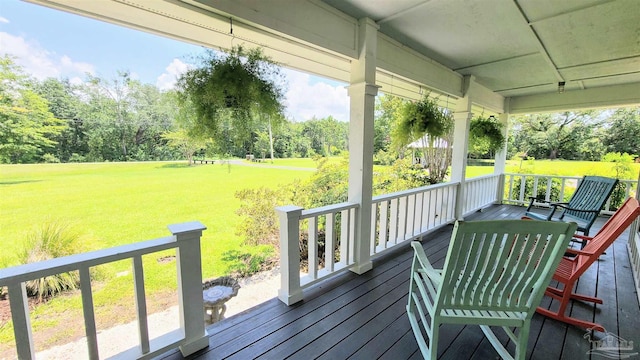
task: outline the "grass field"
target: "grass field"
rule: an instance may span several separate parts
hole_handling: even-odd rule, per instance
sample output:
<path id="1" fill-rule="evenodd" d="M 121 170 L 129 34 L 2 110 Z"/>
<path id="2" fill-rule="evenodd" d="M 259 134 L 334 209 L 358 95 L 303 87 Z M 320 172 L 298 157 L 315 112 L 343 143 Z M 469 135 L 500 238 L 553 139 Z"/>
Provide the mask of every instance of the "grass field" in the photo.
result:
<path id="1" fill-rule="evenodd" d="M 189 166 L 184 163 L 170 162 L 20 165 L 0 165 L 0 228 L 4 237 L 0 247 L 0 267 L 16 265 L 18 261 L 16 254 L 23 248 L 24 239 L 41 227 L 43 223 L 53 221 L 71 225 L 79 231 L 90 250 L 99 249 L 171 235 L 165 227 L 170 224 L 198 220 L 208 227 L 202 238 L 203 278 L 211 278 L 226 274 L 230 266 L 238 261 L 237 253 L 265 253 L 265 248 L 244 246 L 241 239 L 236 233 L 236 226 L 241 219 L 234 213 L 241 203 L 233 196 L 236 190 L 263 186 L 274 187 L 309 177 L 313 172 L 278 168 L 270 168 L 263 165 L 313 169 L 316 165 L 312 159 L 276 159 L 274 163 L 266 162 L 254 167 L 222 164 Z M 133 284 L 130 261 L 121 261 L 100 267 L 94 290 L 94 298 L 98 320 L 106 327 L 118 322 L 130 321 L 133 315 L 123 312 L 115 319 L 107 304 L 123 309 L 133 309 Z M 77 293 L 57 297 L 32 312 L 33 329 L 45 329 L 54 336 L 44 341 L 46 347 L 81 334 L 81 329 L 69 329 L 64 319 L 81 316 L 81 304 Z M 522 170 L 528 173 L 581 176 L 586 174 L 614 176 L 611 163 L 552 161 L 509 162 L 506 172 L 518 172 Z M 145 285 L 150 293 L 159 294 L 159 301 L 150 296 L 150 311 L 162 309 L 168 300 L 162 297 L 176 289 L 175 263 L 161 261 L 168 253 L 145 255 Z M 468 166 L 467 178 L 493 173 L 493 166 Z M 11 326 L 0 326 L 0 344 L 10 344 L 13 336 Z M 640 164 L 633 164 L 633 171 L 636 177 Z"/>
<path id="2" fill-rule="evenodd" d="M 308 176 L 313 172 L 229 165 L 202 165 L 190 167 L 183 163 L 148 162 L 142 163 L 0 165 L 0 228 L 4 237 L 0 247 L 0 267 L 16 265 L 26 237 L 40 228 L 43 223 L 51 221 L 70 225 L 80 232 L 89 249 L 101 249 L 170 235 L 166 225 L 197 220 L 208 226 L 202 237 L 203 277 L 208 278 L 223 275 L 238 258 L 230 255 L 234 250 L 244 253 L 264 252 L 265 248 L 246 247 L 236 232 L 236 225 L 240 220 L 235 211 L 241 202 L 233 196 L 236 190 L 263 186 L 274 187 Z M 100 267 L 99 280 L 95 285 L 94 296 L 98 319 L 107 326 L 111 324 L 112 310 L 104 309 L 104 314 L 99 313 L 102 306 L 107 304 L 131 307 L 133 297 L 130 261 L 121 261 Z M 35 310 L 32 319 L 35 329 L 53 327 L 65 337 L 70 336 L 64 322 L 55 315 L 81 311 L 79 296 L 60 296 Z M 159 259 L 172 253 L 149 254 L 143 258 L 145 265 L 145 285 L 150 293 L 165 294 L 176 288 L 175 262 L 163 262 Z M 6 325 L 0 328 L 0 343 L 12 339 L 12 330 Z"/>

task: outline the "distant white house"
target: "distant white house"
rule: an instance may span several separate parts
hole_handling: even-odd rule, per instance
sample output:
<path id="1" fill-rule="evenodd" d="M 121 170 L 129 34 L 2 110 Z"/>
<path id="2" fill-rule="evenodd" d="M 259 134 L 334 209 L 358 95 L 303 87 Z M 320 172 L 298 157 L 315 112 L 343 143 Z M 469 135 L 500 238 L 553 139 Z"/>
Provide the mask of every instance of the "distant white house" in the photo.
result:
<path id="1" fill-rule="evenodd" d="M 429 140 L 429 135 L 426 135 L 406 146 L 410 149 L 413 149 L 413 164 L 425 164 L 424 153 L 422 150 L 423 149 L 431 147 Z M 433 143 L 433 148 L 445 149 L 449 148 L 449 142 L 441 138 L 436 138 Z"/>

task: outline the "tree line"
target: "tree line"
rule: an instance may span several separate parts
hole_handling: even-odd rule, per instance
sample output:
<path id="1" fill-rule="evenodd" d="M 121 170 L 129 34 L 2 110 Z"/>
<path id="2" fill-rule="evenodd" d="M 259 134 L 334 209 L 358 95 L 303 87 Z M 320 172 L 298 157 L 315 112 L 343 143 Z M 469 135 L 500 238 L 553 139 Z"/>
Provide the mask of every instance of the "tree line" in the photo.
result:
<path id="1" fill-rule="evenodd" d="M 192 135 L 197 116 L 194 106 L 180 97 L 179 90 L 162 91 L 155 86 L 132 78 L 128 71 L 121 71 L 111 79 L 90 75 L 80 84 L 73 84 L 67 79 L 50 78 L 43 80 L 32 79 L 8 55 L 0 59 L 0 163 L 80 162 L 170 160 L 199 157 L 242 157 L 251 153 L 257 158 L 277 158 L 323 156 L 335 155 L 348 150 L 348 123 L 329 117 L 298 122 L 284 119 L 270 119 L 254 122 L 244 138 L 233 137 L 238 125 L 222 122 L 215 139 Z M 508 157 L 524 157 L 542 159 L 589 160 L 598 161 L 608 152 L 627 153 L 635 157 L 640 153 L 640 107 L 516 116 L 509 120 Z M 376 111 L 374 149 L 377 162 L 390 164 L 408 150 L 393 146 L 392 136 L 405 100 L 383 94 L 378 99 Z M 483 147 L 470 146 L 470 157 L 489 158 L 494 155 Z"/>
<path id="2" fill-rule="evenodd" d="M 73 84 L 67 79 L 50 78 L 43 80 L 33 79 L 8 56 L 0 57 L 0 163 L 83 162 L 167 160 L 185 159 L 188 154 L 205 157 L 223 156 L 244 158 L 247 153 L 258 157 L 271 157 L 270 136 L 273 140 L 273 156 L 278 158 L 291 157 L 310 157 L 317 154 L 325 156 L 334 155 L 347 150 L 348 124 L 331 117 L 310 119 L 300 122 L 284 119 L 271 128 L 261 123 L 251 130 L 250 138 L 242 142 L 234 141 L 232 136 L 220 137 L 227 140 L 207 141 L 206 137 L 194 137 L 186 131 L 194 117 L 194 110 L 180 101 L 177 90 L 162 91 L 155 86 L 132 78 L 129 72 L 121 71 L 111 79 L 87 74 L 82 84 Z"/>

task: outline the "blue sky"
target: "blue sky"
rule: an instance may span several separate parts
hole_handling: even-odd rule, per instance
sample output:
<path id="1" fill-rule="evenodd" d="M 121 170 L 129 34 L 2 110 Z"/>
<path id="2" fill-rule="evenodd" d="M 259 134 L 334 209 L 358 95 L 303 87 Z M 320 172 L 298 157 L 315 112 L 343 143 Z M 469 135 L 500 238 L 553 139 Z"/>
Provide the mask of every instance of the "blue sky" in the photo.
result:
<path id="1" fill-rule="evenodd" d="M 187 69 L 192 57 L 203 52 L 201 47 L 126 28 L 16 0 L 0 0 L 0 56 L 7 54 L 13 56 L 26 73 L 40 79 L 50 77 L 67 78 L 76 83 L 83 81 L 87 72 L 100 77 L 111 78 L 120 70 L 127 70 L 140 81 L 156 85 L 162 89 L 169 89 L 174 85 L 176 77 Z M 286 96 L 287 116 L 298 121 L 306 120 L 314 116 L 321 118 L 330 115 L 342 121 L 348 121 L 348 99 L 345 84 L 320 78 L 292 70 L 286 70 L 288 89 Z"/>

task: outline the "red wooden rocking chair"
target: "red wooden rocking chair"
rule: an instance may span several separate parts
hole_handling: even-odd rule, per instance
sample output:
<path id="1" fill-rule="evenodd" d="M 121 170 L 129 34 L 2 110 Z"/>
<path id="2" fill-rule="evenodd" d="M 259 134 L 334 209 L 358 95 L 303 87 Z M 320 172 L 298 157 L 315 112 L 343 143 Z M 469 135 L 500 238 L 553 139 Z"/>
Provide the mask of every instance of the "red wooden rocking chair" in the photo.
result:
<path id="1" fill-rule="evenodd" d="M 604 332 L 602 325 L 564 315 L 570 299 L 592 302 L 602 304 L 602 299 L 574 293 L 575 283 L 580 277 L 624 231 L 640 214 L 640 203 L 634 198 L 628 198 L 625 202 L 612 216 L 598 232 L 595 236 L 591 237 L 574 234 L 574 237 L 587 241 L 586 246 L 581 250 L 568 248 L 566 252 L 576 256 L 574 257 L 564 256 L 553 276 L 553 279 L 564 285 L 562 289 L 549 286 L 544 294 L 560 301 L 560 306 L 557 312 L 538 307 L 536 311 L 541 314 L 561 321 L 587 329 L 593 329 Z"/>

